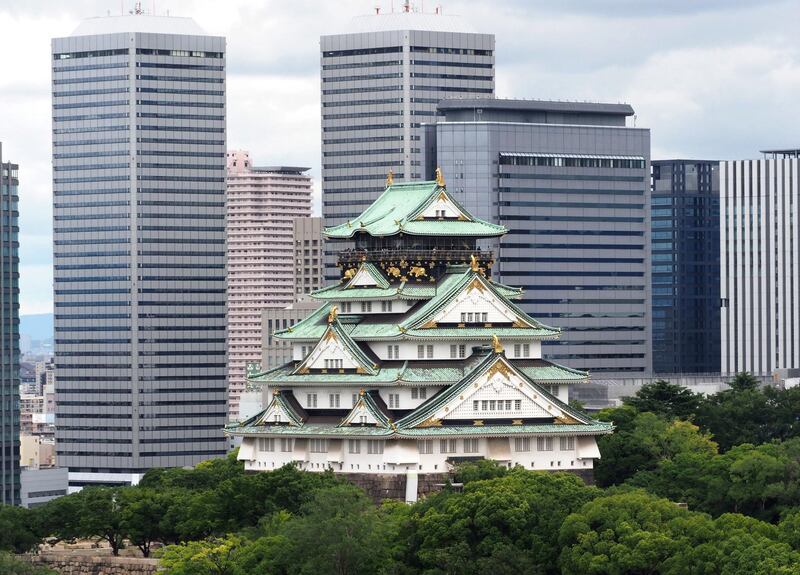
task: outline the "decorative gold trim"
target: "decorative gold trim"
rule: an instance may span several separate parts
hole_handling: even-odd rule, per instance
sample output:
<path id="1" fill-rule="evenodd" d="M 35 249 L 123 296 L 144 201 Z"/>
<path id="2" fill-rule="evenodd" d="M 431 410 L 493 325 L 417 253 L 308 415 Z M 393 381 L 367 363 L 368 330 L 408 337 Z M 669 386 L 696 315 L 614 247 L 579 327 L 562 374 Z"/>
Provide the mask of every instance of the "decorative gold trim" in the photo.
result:
<path id="1" fill-rule="evenodd" d="M 484 424 L 483 420 L 474 420 L 473 422 L 473 426 L 483 426 Z"/>
<path id="2" fill-rule="evenodd" d="M 442 424 L 440 419 L 432 417 L 417 426 L 419 428 L 437 427 L 441 427 Z"/>
<path id="3" fill-rule="evenodd" d="M 438 196 L 437 201 L 440 201 L 445 200 L 445 201 L 449 200 L 449 199 L 445 193 L 444 191 L 440 191 L 439 195 Z"/>
<path id="4" fill-rule="evenodd" d="M 518 318 L 513 324 L 513 327 L 518 328 L 523 328 L 532 327 L 530 325 Z"/>
<path id="5" fill-rule="evenodd" d="M 446 187 L 445 179 L 444 178 L 443 173 L 440 167 L 437 167 L 435 171 L 435 180 L 437 185 L 442 188 Z"/>
<path id="6" fill-rule="evenodd" d="M 562 416 L 556 416 L 555 419 L 556 424 L 566 425 L 573 424 L 577 424 L 581 423 L 570 416 L 565 414 L 560 415 Z"/>
<path id="7" fill-rule="evenodd" d="M 523 424 L 522 419 L 513 419 L 512 421 L 512 425 L 521 425 Z"/>
<path id="8" fill-rule="evenodd" d="M 479 270 L 479 264 L 477 258 L 475 254 L 471 254 L 470 257 L 470 267 L 473 272 L 478 272 Z"/>
<path id="9" fill-rule="evenodd" d="M 336 321 L 338 313 L 338 309 L 337 305 L 333 305 L 330 310 L 329 314 L 328 315 L 328 323 L 330 324 Z"/>
<path id="10" fill-rule="evenodd" d="M 498 337 L 494 334 L 492 336 L 492 346 L 494 353 L 495 353 L 499 354 L 503 352 L 503 348 L 500 342 Z"/>
<path id="11" fill-rule="evenodd" d="M 386 179 L 386 186 L 387 188 L 393 185 L 394 177 L 394 175 L 392 169 L 390 168 L 387 174 Z"/>
<path id="12" fill-rule="evenodd" d="M 421 329 L 433 329 L 437 327 L 437 323 L 434 321 L 430 321 L 425 324 L 421 326 Z"/>

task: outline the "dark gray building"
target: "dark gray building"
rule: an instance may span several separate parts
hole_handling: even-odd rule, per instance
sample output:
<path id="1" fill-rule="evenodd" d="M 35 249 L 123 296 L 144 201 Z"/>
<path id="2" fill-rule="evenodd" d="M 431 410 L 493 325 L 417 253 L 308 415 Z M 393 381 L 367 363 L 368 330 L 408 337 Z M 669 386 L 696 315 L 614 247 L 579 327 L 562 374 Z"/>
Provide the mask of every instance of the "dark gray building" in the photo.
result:
<path id="1" fill-rule="evenodd" d="M 384 190 L 387 173 L 391 169 L 397 182 L 422 178 L 420 123 L 435 121 L 437 103 L 444 98 L 494 95 L 494 35 L 471 32 L 459 17 L 438 13 L 431 14 L 415 12 L 407 2 L 402 12 L 378 14 L 356 18 L 349 33 L 321 36 L 322 176 L 322 213 L 326 227 L 337 225 L 357 216 Z M 328 279 L 338 279 L 339 275 L 332 273 L 332 259 L 328 253 Z"/>
<path id="2" fill-rule="evenodd" d="M 650 135 L 647 129 L 626 126 L 626 119 L 634 115 L 630 105 L 487 99 L 441 101 L 437 109 L 443 117 L 424 128 L 424 163 L 428 179 L 437 165 L 442 168 L 449 189 L 474 215 L 506 226 L 510 232 L 498 243 L 483 246 L 496 250 L 495 272 L 502 283 L 523 287 L 522 309 L 535 317 L 563 328 L 565 335 L 557 342 L 544 342 L 547 357 L 579 369 L 589 369 L 596 379 L 630 376 L 651 372 L 649 231 L 650 217 Z"/>
<path id="3" fill-rule="evenodd" d="M 20 437 L 19 391 L 20 381 L 19 314 L 19 287 L 18 164 L 4 163 L 0 142 L 0 353 L 2 357 L 0 361 L 0 503 L 15 505 L 20 503 Z"/>
<path id="4" fill-rule="evenodd" d="M 71 36 L 52 41 L 55 334 L 57 454 L 59 465 L 69 468 L 71 490 L 91 483 L 132 483 L 149 468 L 192 465 L 227 452 L 222 430 L 226 417 L 225 171 L 226 161 L 225 38 L 206 35 L 191 19 L 136 14 L 85 20 Z"/>
<path id="5" fill-rule="evenodd" d="M 719 373 L 720 369 L 720 207 L 719 162 L 694 160 L 661 160 L 652 162 L 652 186 L 651 207 L 653 372 L 661 374 Z"/>

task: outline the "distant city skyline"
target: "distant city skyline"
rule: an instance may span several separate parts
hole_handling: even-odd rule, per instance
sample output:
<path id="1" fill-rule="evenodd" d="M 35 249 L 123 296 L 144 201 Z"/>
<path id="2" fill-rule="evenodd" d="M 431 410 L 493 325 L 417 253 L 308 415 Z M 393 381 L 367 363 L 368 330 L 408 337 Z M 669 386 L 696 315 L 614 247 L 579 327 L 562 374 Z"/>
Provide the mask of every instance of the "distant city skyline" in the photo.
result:
<path id="1" fill-rule="evenodd" d="M 514 0 L 486 3 L 462 0 L 442 3 L 445 13 L 461 15 L 476 31 L 496 34 L 497 96 L 630 102 L 638 112 L 637 124 L 652 129 L 653 159 L 686 158 L 738 159 L 759 157 L 758 149 L 796 146 L 800 119 L 791 112 L 800 83 L 800 40 L 792 28 L 800 16 L 800 3 L 785 1 L 731 1 L 644 3 L 616 0 L 587 4 L 575 1 L 552 3 Z M 159 13 L 193 17 L 208 33 L 230 38 L 228 146 L 258 149 L 265 164 L 310 165 L 315 189 L 315 213 L 319 213 L 320 122 L 319 93 L 319 35 L 349 31 L 350 18 L 374 13 L 375 1 L 347 0 L 332 4 L 308 0 L 276 5 L 234 1 L 221 5 L 210 0 L 164 0 L 155 4 Z M 84 17 L 119 13 L 120 4 L 95 0 L 26 2 L 11 0 L 0 6 L 0 17 L 9 26 L 0 39 L 0 63 L 6 72 L 0 80 L 5 115 L 0 134 L 7 154 L 25 168 L 20 195 L 21 253 L 21 314 L 52 312 L 51 166 L 49 162 L 50 120 L 50 38 L 68 35 Z M 390 11 L 391 1 L 381 1 L 383 11 Z M 148 12 L 154 3 L 142 2 Z M 125 0 L 126 11 L 135 4 Z"/>

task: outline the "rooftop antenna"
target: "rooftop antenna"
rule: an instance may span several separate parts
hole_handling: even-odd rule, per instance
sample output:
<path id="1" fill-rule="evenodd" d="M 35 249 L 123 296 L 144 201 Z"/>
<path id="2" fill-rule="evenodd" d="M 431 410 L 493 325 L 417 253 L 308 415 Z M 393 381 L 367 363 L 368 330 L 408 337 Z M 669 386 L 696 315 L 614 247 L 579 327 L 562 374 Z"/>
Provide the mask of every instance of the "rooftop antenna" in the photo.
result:
<path id="1" fill-rule="evenodd" d="M 136 15 L 140 15 L 144 13 L 143 12 L 141 5 L 141 2 L 136 2 L 135 5 L 134 12 Z"/>

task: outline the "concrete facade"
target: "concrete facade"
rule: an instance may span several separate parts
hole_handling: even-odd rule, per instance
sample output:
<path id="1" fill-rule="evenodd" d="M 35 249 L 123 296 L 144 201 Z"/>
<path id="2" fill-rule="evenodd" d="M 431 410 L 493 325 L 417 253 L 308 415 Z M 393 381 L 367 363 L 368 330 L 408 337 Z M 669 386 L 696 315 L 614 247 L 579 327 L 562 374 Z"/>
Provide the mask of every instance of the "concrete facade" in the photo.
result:
<path id="1" fill-rule="evenodd" d="M 719 241 L 720 233 L 719 198 L 719 162 L 692 160 L 662 160 L 652 162 L 651 238 L 653 369 L 654 373 L 720 373 L 720 275 Z"/>
<path id="2" fill-rule="evenodd" d="M 136 15 L 87 19 L 71 36 L 52 40 L 55 333 L 57 451 L 59 464 L 69 468 L 71 490 L 95 483 L 117 484 L 134 483 L 151 467 L 189 466 L 227 453 L 221 430 L 226 418 L 225 169 L 226 133 L 225 38 L 208 36 L 191 19 Z"/>
<path id="3" fill-rule="evenodd" d="M 294 301 L 298 301 L 304 296 L 322 288 L 324 275 L 323 270 L 324 257 L 322 231 L 323 222 L 321 217 L 306 217 L 293 220 L 294 256 L 294 274 L 293 278 L 294 290 Z"/>
<path id="4" fill-rule="evenodd" d="M 49 468 L 27 468 L 22 470 L 21 477 L 22 492 L 21 505 L 27 508 L 37 507 L 53 499 L 67 494 L 68 486 L 68 472 L 66 468 L 51 467 Z"/>
<path id="5" fill-rule="evenodd" d="M 396 181 L 409 181 L 422 178 L 420 123 L 434 121 L 438 101 L 447 97 L 493 96 L 495 87 L 494 68 L 495 35 L 471 33 L 458 17 L 405 11 L 391 14 L 377 14 L 356 19 L 352 24 L 353 32 L 321 37 L 322 166 L 322 212 L 326 226 L 337 225 L 359 215 L 384 190 L 387 171 L 392 170 Z M 326 280 L 336 279 L 333 251 L 326 253 Z"/>
<path id="6" fill-rule="evenodd" d="M 245 151 L 230 151 L 227 156 L 227 254 L 228 276 L 228 366 L 229 418 L 234 420 L 238 419 L 240 394 L 245 390 L 245 368 L 247 363 L 261 360 L 261 311 L 267 308 L 282 308 L 294 301 L 295 247 L 294 222 L 296 218 L 311 216 L 311 179 L 306 173 L 309 168 L 295 167 L 257 167 L 252 164 L 249 153 Z"/>
<path id="7" fill-rule="evenodd" d="M 524 311 L 544 322 L 561 327 L 564 333 L 559 342 L 543 342 L 547 358 L 591 372 L 594 377 L 621 377 L 651 373 L 650 262 L 650 135 L 647 129 L 626 127 L 626 118 L 634 114 L 629 105 L 480 99 L 475 100 L 444 100 L 438 107 L 442 115 L 437 124 L 424 127 L 423 164 L 429 172 L 440 165 L 451 192 L 473 215 L 506 226 L 510 232 L 499 242 L 483 242 L 498 255 L 493 271 L 500 282 L 522 287 L 526 296 L 518 302 Z"/>
<path id="8" fill-rule="evenodd" d="M 800 368 L 800 241 L 799 215 L 800 193 L 800 161 L 797 150 L 767 152 L 765 159 L 726 161 L 720 164 L 720 210 L 721 232 L 720 242 L 721 308 L 721 368 L 723 373 L 732 374 L 745 371 L 758 375 L 769 375 L 778 370 Z"/>
<path id="9" fill-rule="evenodd" d="M 8 162 L 4 163 L 2 143 L 0 145 L 0 359 L 0 503 L 14 505 L 20 502 L 20 423 L 19 400 L 20 378 L 19 297 L 19 276 L 18 177 L 19 165 Z"/>
<path id="10" fill-rule="evenodd" d="M 261 368 L 265 370 L 282 365 L 292 360 L 293 354 L 292 344 L 273 337 L 274 332 L 289 327 L 305 318 L 320 306 L 319 302 L 306 297 L 283 309 L 263 309 L 262 316 Z"/>

